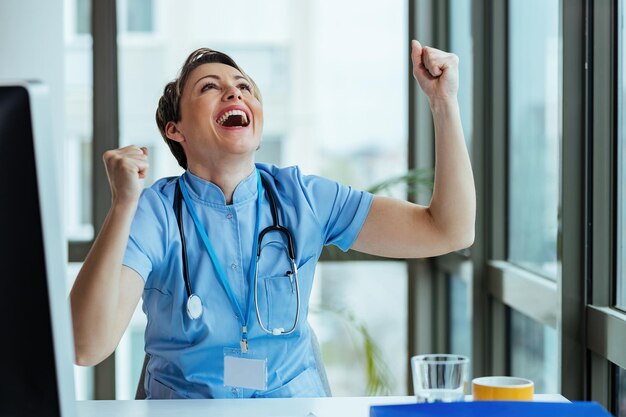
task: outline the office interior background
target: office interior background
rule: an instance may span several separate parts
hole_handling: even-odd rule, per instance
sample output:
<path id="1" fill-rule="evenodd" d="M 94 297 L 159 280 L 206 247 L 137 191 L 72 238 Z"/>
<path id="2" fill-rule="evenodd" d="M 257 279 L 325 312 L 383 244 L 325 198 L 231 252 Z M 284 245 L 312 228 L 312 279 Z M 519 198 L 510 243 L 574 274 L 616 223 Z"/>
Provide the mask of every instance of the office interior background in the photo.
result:
<path id="1" fill-rule="evenodd" d="M 434 135 L 428 103 L 410 73 L 409 39 L 456 53 L 460 58 L 459 103 L 476 181 L 478 204 L 475 244 L 469 249 L 430 260 L 390 260 L 328 250 L 318 266 L 310 321 L 320 340 L 333 395 L 410 394 L 409 356 L 419 353 L 448 352 L 470 356 L 473 376 L 507 374 L 533 379 L 539 393 L 559 392 L 569 399 L 597 400 L 618 416 L 626 416 L 626 202 L 623 191 L 626 182 L 624 17 L 626 0 L 396 0 L 359 2 L 355 0 L 250 0 L 231 2 L 224 0 L 48 0 L 4 0 L 0 6 L 0 79 L 37 78 L 49 84 L 53 104 L 54 132 L 61 172 L 68 260 L 67 284 L 72 282 L 109 207 L 110 193 L 100 155 L 107 149 L 132 144 L 149 147 L 151 167 L 147 184 L 158 178 L 182 173 L 157 131 L 153 114 L 164 85 L 175 76 L 189 51 L 204 45 L 230 54 L 258 82 L 264 97 L 265 129 L 257 160 L 282 165 L 299 164 L 305 173 L 320 174 L 363 189 L 415 169 L 432 169 Z M 143 315 L 140 305 L 114 356 L 94 368 L 75 368 L 77 399 L 133 399 L 143 360 Z M 362 324 L 381 351 L 375 358 L 381 382 L 373 392 L 368 382 Z M 426 204 L 429 199 L 428 187 L 399 184 L 383 192 Z"/>

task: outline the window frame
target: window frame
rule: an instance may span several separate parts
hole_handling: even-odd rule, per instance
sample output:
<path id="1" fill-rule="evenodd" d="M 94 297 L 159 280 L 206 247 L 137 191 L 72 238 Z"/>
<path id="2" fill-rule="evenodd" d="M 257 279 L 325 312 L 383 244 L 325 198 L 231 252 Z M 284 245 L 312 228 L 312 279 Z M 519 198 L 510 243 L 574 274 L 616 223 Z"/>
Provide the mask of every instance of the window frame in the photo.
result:
<path id="1" fill-rule="evenodd" d="M 106 173 L 102 166 L 102 155 L 106 150 L 117 148 L 119 143 L 119 122 L 118 99 L 116 1 L 101 1 L 91 0 L 91 22 L 93 53 L 93 135 L 91 165 L 92 169 L 92 219 L 94 231 L 98 231 L 104 222 L 111 202 L 111 194 Z M 115 354 L 94 367 L 94 399 L 115 399 Z M 89 241 L 68 241 L 68 262 L 83 262 L 93 243 L 93 239 Z"/>
<path id="2" fill-rule="evenodd" d="M 585 247 L 586 230 L 582 225 L 586 224 L 585 195 L 584 145 L 587 138 L 586 131 L 585 104 L 586 90 L 584 66 L 585 58 L 585 21 L 579 18 L 585 13 L 586 0 L 560 2 L 561 61 L 560 68 L 561 115 L 559 137 L 567 137 L 572 146 L 561 146 L 561 177 L 568 179 L 560 184 L 559 204 L 578 204 L 576 210 L 569 210 L 562 214 L 559 238 L 563 243 L 558 253 L 559 273 L 557 282 L 546 280 L 538 274 L 530 273 L 506 261 L 508 158 L 507 142 L 498 138 L 508 138 L 508 49 L 507 2 L 496 0 L 474 0 L 472 5 L 473 67 L 473 106 L 485 111 L 474 113 L 472 153 L 477 195 L 476 239 L 469 254 L 473 264 L 472 285 L 472 358 L 474 375 L 506 373 L 508 353 L 506 308 L 510 307 L 527 315 L 541 323 L 557 329 L 559 337 L 559 364 L 581 363 L 578 369 L 563 368 L 558 376 L 561 393 L 571 399 L 583 399 L 585 383 L 585 343 L 582 331 L 585 304 L 584 285 L 586 274 Z M 432 12 L 430 2 L 418 2 L 419 13 L 409 15 L 413 20 Z M 546 302 L 527 303 L 529 292 Z M 437 299 L 436 285 L 430 284 L 430 297 Z M 433 276 L 444 266 L 435 262 Z M 432 141 L 432 136 L 420 135 L 420 141 Z M 417 329 L 416 334 L 429 335 L 424 329 Z M 433 340 L 441 340 L 440 336 L 434 333 Z M 430 31 L 437 34 L 441 29 L 436 28 Z M 441 18 L 432 18 L 433 22 L 440 22 Z M 575 68 L 566 72 L 563 68 Z"/>
<path id="3" fill-rule="evenodd" d="M 590 122 L 589 135 L 595 139 L 587 144 L 593 154 L 590 171 L 589 198 L 592 212 L 591 219 L 594 226 L 591 235 L 592 248 L 590 273 L 593 278 L 589 286 L 589 303 L 585 311 L 586 327 L 586 342 L 590 352 L 588 397 L 611 409 L 615 406 L 617 393 L 614 366 L 626 367 L 626 352 L 619 348 L 626 343 L 626 314 L 615 307 L 618 251 L 617 238 L 617 224 L 618 162 L 617 144 L 619 132 L 618 119 L 618 44 L 617 11 L 624 12 L 618 8 L 618 0 L 597 0 L 587 6 L 590 20 L 588 47 L 589 76 L 588 81 L 592 103 L 588 115 Z"/>
<path id="4" fill-rule="evenodd" d="M 488 21 L 484 35 L 487 40 L 487 70 L 492 80 L 490 88 L 486 93 L 491 104 L 490 120 L 485 123 L 485 148 L 492 151 L 485 156 L 487 176 L 485 187 L 487 199 L 483 200 L 491 215 L 484 220 L 489 231 L 486 238 L 487 251 L 483 273 L 486 277 L 483 288 L 490 303 L 492 322 L 487 336 L 492 357 L 490 367 L 501 372 L 509 370 L 510 346 L 508 339 L 510 331 L 506 310 L 507 307 L 521 313 L 539 323 L 557 329 L 560 325 L 559 303 L 551 301 L 557 299 L 560 273 L 556 282 L 545 278 L 538 273 L 525 270 L 507 260 L 508 234 L 509 145 L 509 51 L 508 2 L 493 0 L 484 2 L 488 12 Z M 557 385 L 563 389 L 561 376 L 557 374 Z M 531 297 L 538 298 L 543 302 L 529 302 Z"/>
<path id="5" fill-rule="evenodd" d="M 626 332 L 626 314 L 615 308 L 616 250 L 616 136 L 617 132 L 616 93 L 616 17 L 617 0 L 569 0 L 560 2 L 561 45 L 560 80 L 561 105 L 560 136 L 567 139 L 567 146 L 561 146 L 561 181 L 559 193 L 560 207 L 568 207 L 561 214 L 559 240 L 561 244 L 558 254 L 559 270 L 558 281 L 551 283 L 505 262 L 506 222 L 507 147 L 505 141 L 496 139 L 507 137 L 507 3 L 496 0 L 474 0 L 472 7 L 473 19 L 474 68 L 473 105 L 485 111 L 474 114 L 472 153 L 477 195 L 476 240 L 470 252 L 473 268 L 472 334 L 474 375 L 506 373 L 507 342 L 506 305 L 524 312 L 538 321 L 556 328 L 559 336 L 560 392 L 571 400 L 596 400 L 609 409 L 614 403 L 615 385 L 613 367 L 626 367 L 626 353 L 622 348 Z M 419 22 L 420 15 L 430 17 L 434 24 L 411 30 L 427 43 L 442 29 L 435 26 L 442 20 L 433 16 L 432 2 L 422 1 L 415 6 L 408 18 Z M 549 306 L 532 306 L 516 293 L 516 287 L 531 286 Z M 422 289 L 430 294 L 415 299 L 438 299 L 436 285 L 431 282 Z M 420 138 L 417 148 L 426 153 L 428 148 L 421 141 L 431 142 L 433 137 L 413 129 Z M 441 340 L 431 329 L 418 328 L 414 334 Z M 445 267 L 435 260 L 432 271 L 424 270 L 420 272 L 435 276 Z M 430 313 L 437 314 L 438 309 L 431 306 Z M 415 319 L 412 325 L 419 326 L 422 321 Z M 421 105 L 413 96 L 414 107 Z M 433 346 L 423 342 L 414 346 Z"/>
<path id="6" fill-rule="evenodd" d="M 118 33 L 118 1 L 104 1 L 91 0 L 91 33 L 93 49 L 93 137 L 91 158 L 92 176 L 92 216 L 94 231 L 94 238 L 88 241 L 68 241 L 68 262 L 83 262 L 89 251 L 107 215 L 111 202 L 111 193 L 106 171 L 102 165 L 102 154 L 110 149 L 114 149 L 120 146 L 118 76 L 119 42 L 134 45 L 149 45 L 158 40 L 163 17 L 159 5 L 164 0 L 153 0 L 153 20 L 154 30 L 149 33 L 126 32 Z M 116 398 L 115 352 L 93 368 L 94 388 L 94 400 L 111 400 Z M 329 261 L 337 262 L 358 261 L 387 261 L 398 262 L 398 259 L 384 258 L 353 251 L 345 253 L 334 247 L 325 247 L 320 258 L 320 262 Z M 412 390 L 410 366 L 407 358 L 407 390 Z M 406 318 L 409 324 L 407 338 L 410 339 L 412 326 L 410 316 Z M 411 149 L 414 136 L 409 134 L 407 148 Z M 410 261 L 406 261 L 409 274 L 408 279 L 410 288 L 411 276 Z M 415 82 L 409 82 L 412 91 L 419 88 Z M 409 157 L 409 170 L 413 160 Z M 413 302 L 409 296 L 408 301 L 409 306 Z M 120 0 L 125 7 L 127 0 Z M 414 80 L 409 71 L 408 78 Z M 90 35 L 79 35 L 85 37 Z"/>
<path id="7" fill-rule="evenodd" d="M 562 212 L 558 261 L 560 265 L 557 283 L 546 282 L 505 262 L 506 225 L 507 145 L 501 138 L 507 137 L 507 3 L 499 0 L 472 0 L 473 68 L 473 106 L 484 111 L 473 113 L 472 155 L 478 201 L 475 243 L 469 252 L 452 254 L 434 259 L 408 261 L 408 355 L 447 349 L 446 289 L 439 278 L 446 273 L 458 274 L 460 266 L 472 261 L 470 285 L 472 305 L 472 364 L 474 375 L 506 373 L 507 342 L 506 305 L 557 329 L 559 336 L 560 392 L 571 400 L 596 400 L 609 409 L 614 403 L 614 365 L 626 368 L 626 352 L 617 348 L 626 342 L 626 314 L 614 308 L 616 268 L 616 207 L 617 69 L 617 28 L 615 19 L 618 0 L 561 0 L 561 111 L 560 136 L 567 139 L 567 146 L 561 146 L 561 167 L 560 206 L 569 208 Z M 92 1 L 94 133 L 92 153 L 94 230 L 100 230 L 112 198 L 100 157 L 105 150 L 117 147 L 119 142 L 118 122 L 116 2 Z M 408 115 L 408 169 L 434 167 L 434 135 L 428 103 L 415 82 L 409 82 Z M 424 45 L 447 47 L 448 12 L 453 0 L 408 2 L 408 37 L 420 39 Z M 95 399 L 115 398 L 114 374 L 115 362 L 113 356 L 95 368 Z M 93 242 L 69 242 L 69 261 L 82 262 Z M 532 307 L 515 289 L 526 284 L 548 305 Z M 322 259 L 343 260 L 381 259 L 354 253 L 337 257 L 325 253 Z M 411 193 L 410 201 L 418 201 L 424 197 Z M 407 372 L 407 388 L 411 392 L 410 372 Z M 406 75 L 412 80 L 410 69 Z"/>

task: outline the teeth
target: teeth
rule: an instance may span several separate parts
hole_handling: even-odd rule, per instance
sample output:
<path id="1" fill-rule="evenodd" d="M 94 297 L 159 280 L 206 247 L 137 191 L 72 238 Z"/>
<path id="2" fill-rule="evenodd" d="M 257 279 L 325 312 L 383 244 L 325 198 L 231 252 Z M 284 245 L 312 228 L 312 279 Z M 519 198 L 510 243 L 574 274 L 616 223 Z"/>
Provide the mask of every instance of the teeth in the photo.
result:
<path id="1" fill-rule="evenodd" d="M 238 115 L 242 116 L 243 124 L 243 125 L 247 125 L 248 124 L 248 120 L 247 116 L 245 112 L 241 110 L 232 110 L 225 112 L 216 122 L 221 125 L 226 121 L 229 116 Z"/>

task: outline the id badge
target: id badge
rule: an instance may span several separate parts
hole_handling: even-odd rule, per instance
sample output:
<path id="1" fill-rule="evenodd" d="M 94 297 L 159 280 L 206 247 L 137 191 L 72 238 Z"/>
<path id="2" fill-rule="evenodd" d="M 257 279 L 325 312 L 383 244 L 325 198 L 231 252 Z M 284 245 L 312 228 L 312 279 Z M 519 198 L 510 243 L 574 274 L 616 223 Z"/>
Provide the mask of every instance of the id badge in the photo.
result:
<path id="1" fill-rule="evenodd" d="M 224 351 L 224 385 L 226 386 L 258 390 L 267 390 L 267 359 L 255 357 L 254 352 L 249 351 L 243 355 L 240 350 L 236 349 L 226 348 Z"/>

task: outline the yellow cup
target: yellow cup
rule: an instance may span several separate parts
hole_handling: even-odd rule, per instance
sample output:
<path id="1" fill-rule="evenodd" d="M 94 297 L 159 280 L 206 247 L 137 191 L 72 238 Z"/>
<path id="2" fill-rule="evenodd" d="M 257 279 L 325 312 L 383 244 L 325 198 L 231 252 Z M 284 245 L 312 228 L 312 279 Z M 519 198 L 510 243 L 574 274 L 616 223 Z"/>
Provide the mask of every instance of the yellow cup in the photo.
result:
<path id="1" fill-rule="evenodd" d="M 514 377 L 502 376 L 492 376 L 488 377 L 480 377 L 472 380 L 473 399 L 479 401 L 533 401 L 534 385 L 532 381 L 527 379 Z"/>

